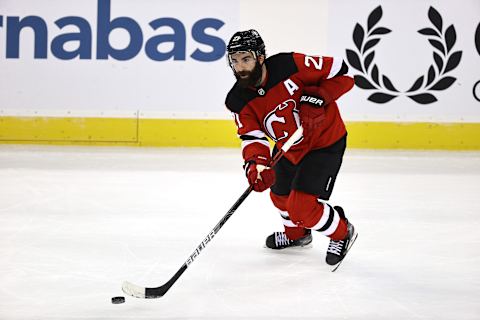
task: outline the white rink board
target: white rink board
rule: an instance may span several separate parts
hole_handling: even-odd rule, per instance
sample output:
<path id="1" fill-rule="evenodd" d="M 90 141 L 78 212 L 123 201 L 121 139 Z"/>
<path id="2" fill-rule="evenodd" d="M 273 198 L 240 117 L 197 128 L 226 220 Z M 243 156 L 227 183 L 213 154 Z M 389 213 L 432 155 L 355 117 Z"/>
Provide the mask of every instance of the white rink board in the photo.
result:
<path id="1" fill-rule="evenodd" d="M 0 49 L 0 116 L 131 117 L 135 115 L 145 118 L 231 119 L 224 106 L 224 98 L 235 80 L 224 57 L 211 61 L 198 61 L 190 56 L 198 49 L 207 53 L 215 48 L 200 42 L 192 33 L 195 23 L 203 19 L 216 19 L 224 24 L 218 28 L 206 28 L 202 32 L 225 43 L 235 31 L 256 28 L 266 41 L 268 55 L 288 51 L 296 51 L 308 54 L 346 57 L 346 49 L 355 49 L 352 37 L 356 23 L 366 26 L 369 15 L 380 3 L 369 0 L 319 1 L 305 0 L 299 1 L 207 0 L 200 2 L 192 0 L 134 1 L 112 0 L 110 19 L 128 18 L 136 22 L 142 31 L 142 46 L 137 55 L 128 60 L 97 59 L 98 23 L 99 15 L 97 5 L 107 0 L 3 0 L 1 4 Z M 480 53 L 476 51 L 475 34 L 479 23 L 480 3 L 476 0 L 463 0 L 460 5 L 449 0 L 419 1 L 382 1 L 383 14 L 377 26 L 389 28 L 392 32 L 380 36 L 381 40 L 374 48 L 375 54 L 374 62 L 382 75 L 388 76 L 398 90 L 398 97 L 384 104 L 373 103 L 367 100 L 372 91 L 356 88 L 340 100 L 343 118 L 348 121 L 439 122 L 480 122 L 480 73 L 476 67 L 480 64 Z M 430 7 L 438 11 L 443 21 L 443 31 L 452 24 L 455 28 L 456 40 L 450 53 L 462 51 L 460 64 L 445 75 L 457 80 L 446 90 L 430 91 L 438 101 L 427 105 L 418 104 L 407 97 L 405 93 L 417 78 L 428 73 L 429 66 L 434 65 L 433 56 L 434 50 L 427 37 L 418 33 L 420 29 L 433 26 L 427 14 Z M 62 60 L 54 55 L 51 47 L 53 40 L 59 36 L 79 32 L 73 24 L 61 29 L 54 22 L 69 16 L 76 16 L 86 20 L 91 28 L 91 59 Z M 9 18 L 37 16 L 44 20 L 48 29 L 48 55 L 46 59 L 34 59 L 33 32 L 29 27 L 20 33 L 20 58 L 6 58 Z M 173 29 L 164 26 L 156 30 L 149 24 L 161 18 L 173 18 L 181 22 L 185 30 L 185 38 L 178 46 L 185 44 L 185 57 L 179 60 L 154 61 L 146 53 L 146 43 L 152 38 L 173 33 Z M 120 50 L 129 44 L 129 35 L 124 29 L 114 29 L 109 36 L 110 45 Z M 168 52 L 174 48 L 172 42 L 160 44 L 158 51 Z M 75 50 L 79 42 L 73 41 L 65 46 L 65 50 Z M 292 22 L 292 12 L 298 21 Z"/>
<path id="2" fill-rule="evenodd" d="M 25 116 L 38 115 L 83 117 L 87 116 L 104 117 L 130 117 L 137 114 L 143 118 L 155 118 L 232 119 L 224 105 L 225 96 L 235 80 L 224 56 L 216 61 L 201 62 L 189 57 L 198 48 L 206 52 L 211 51 L 212 47 L 197 44 L 190 30 L 197 20 L 209 17 L 223 21 L 224 25 L 217 30 L 211 28 L 206 30 L 207 34 L 220 38 L 226 43 L 236 30 L 255 28 L 259 30 L 267 42 L 267 52 L 271 55 L 281 51 L 297 51 L 315 54 L 320 52 L 325 43 L 325 18 L 318 19 L 317 11 L 326 16 L 326 1 L 302 1 L 301 7 L 312 8 L 303 13 L 305 19 L 293 25 L 285 22 L 291 17 L 292 10 L 298 10 L 298 4 L 283 0 L 275 2 L 276 11 L 274 15 L 264 15 L 265 11 L 271 9 L 272 2 L 206 0 L 201 2 L 192 0 L 172 1 L 168 0 L 162 1 L 144 0 L 133 2 L 126 0 L 115 0 L 111 2 L 111 20 L 121 17 L 133 18 L 142 28 L 144 45 L 138 55 L 129 60 L 119 61 L 112 58 L 101 60 L 95 59 L 97 28 L 97 0 L 25 0 L 20 3 L 12 0 L 4 0 L 2 4 L 3 26 L 0 30 L 0 67 L 5 75 L 0 80 L 0 115 Z M 33 32 L 27 28 L 21 34 L 19 59 L 5 59 L 6 43 L 7 16 L 25 17 L 33 15 L 42 17 L 48 25 L 49 41 L 62 34 L 79 32 L 73 25 L 60 30 L 55 24 L 56 19 L 71 15 L 82 17 L 88 21 L 92 29 L 92 59 L 61 60 L 54 56 L 49 48 L 47 59 L 34 59 Z M 172 30 L 166 27 L 154 30 L 148 25 L 152 20 L 171 16 L 181 21 L 186 29 L 186 60 L 152 61 L 145 53 L 145 43 L 149 38 L 164 34 L 172 34 Z M 126 31 L 117 29 L 111 32 L 110 41 L 113 47 L 120 49 L 128 46 L 129 36 Z M 161 44 L 159 51 L 172 51 L 172 43 Z M 78 45 L 79 41 L 70 43 L 67 49 L 74 50 Z M 305 29 L 314 41 L 304 41 Z"/>
<path id="3" fill-rule="evenodd" d="M 97 0 L 26 0 L 22 1 L 6 0 L 1 3 L 1 12 L 4 16 L 3 26 L 0 30 L 0 68 L 2 72 L 0 83 L 0 108 L 4 115 L 64 115 L 68 110 L 72 116 L 120 116 L 129 117 L 138 111 L 143 116 L 179 113 L 211 113 L 229 116 L 223 105 L 224 97 L 232 82 L 232 76 L 224 57 L 224 39 L 229 38 L 239 27 L 239 4 L 234 1 L 209 0 L 200 2 L 192 0 L 172 1 L 143 0 L 134 2 L 127 0 L 112 0 L 110 7 L 110 19 L 127 18 L 135 21 L 142 30 L 142 47 L 135 56 L 123 61 L 110 57 L 106 59 L 97 59 L 98 23 Z M 91 27 L 92 39 L 91 59 L 61 60 L 52 53 L 51 46 L 53 39 L 67 33 L 78 33 L 80 29 L 70 24 L 62 30 L 54 24 L 56 20 L 73 15 L 86 20 Z M 48 25 L 48 55 L 46 59 L 34 59 L 33 32 L 28 28 L 22 31 L 20 43 L 20 58 L 6 59 L 7 16 L 17 17 L 40 16 Z M 146 54 L 146 44 L 152 37 L 170 36 L 177 34 L 175 45 L 167 39 L 156 48 L 163 53 L 178 49 L 182 54 L 164 61 L 154 61 Z M 198 30 L 223 43 L 217 48 L 199 43 L 193 35 L 193 26 L 202 19 L 215 19 L 224 24 L 217 29 L 210 27 Z M 112 29 L 109 38 L 111 46 L 116 49 L 125 49 L 132 38 L 124 28 Z M 166 25 L 155 30 L 149 23 L 161 18 L 174 18 L 183 25 L 174 30 Z M 212 61 L 202 61 L 192 58 L 194 51 L 212 52 L 221 48 L 221 56 Z M 80 41 L 72 41 L 65 45 L 66 50 L 78 49 Z M 186 36 L 181 35 L 183 27 Z"/>
<path id="4" fill-rule="evenodd" d="M 378 27 L 390 29 L 390 33 L 370 36 L 369 40 L 380 39 L 379 43 L 362 56 L 364 61 L 369 53 L 374 52 L 374 56 L 370 71 L 375 63 L 378 67 L 380 77 L 387 76 L 398 91 L 398 97 L 384 104 L 372 102 L 366 99 L 375 92 L 392 93 L 384 87 L 379 90 L 365 90 L 357 87 L 342 98 L 342 114 L 347 120 L 356 121 L 472 122 L 480 122 L 480 50 L 480 8 L 480 0 L 465 0 L 455 3 L 448 0 L 420 1 L 415 0 L 397 1 L 379 1 L 368 0 L 362 1 L 346 0 L 344 1 L 330 1 L 329 9 L 328 44 L 328 52 L 334 55 L 340 55 L 346 58 L 346 49 L 357 51 L 353 39 L 355 27 L 357 23 L 366 30 L 370 14 L 380 5 L 383 13 L 379 21 L 372 30 Z M 430 104 L 420 104 L 407 97 L 406 93 L 421 75 L 427 80 L 430 65 L 436 70 L 435 83 L 446 77 L 456 78 L 455 82 L 445 90 L 417 90 L 416 94 L 432 93 L 438 101 Z M 419 33 L 420 29 L 429 28 L 434 29 L 434 25 L 429 18 L 429 10 L 432 7 L 440 14 L 443 37 L 428 37 Z M 454 52 L 461 52 L 461 58 L 458 66 L 440 76 L 433 55 L 434 51 L 438 54 L 444 67 Z M 443 46 L 449 42 L 453 44 L 448 55 L 442 55 L 428 40 L 439 41 Z M 365 75 L 352 68 L 352 75 Z M 475 32 L 477 33 L 477 50 L 475 46 Z M 452 26 L 448 36 L 445 31 Z"/>

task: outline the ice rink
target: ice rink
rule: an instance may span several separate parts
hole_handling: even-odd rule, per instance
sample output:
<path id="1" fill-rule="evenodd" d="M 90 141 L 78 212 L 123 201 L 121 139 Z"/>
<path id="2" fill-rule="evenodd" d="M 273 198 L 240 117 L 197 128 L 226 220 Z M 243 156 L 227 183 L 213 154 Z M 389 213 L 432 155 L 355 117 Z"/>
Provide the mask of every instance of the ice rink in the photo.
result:
<path id="1" fill-rule="evenodd" d="M 164 283 L 172 276 L 247 187 L 239 149 L 170 149 L 33 146 L 0 146 L 0 319 L 267 319 L 446 319 L 480 320 L 480 152 L 425 152 L 348 150 L 330 203 L 342 206 L 360 234 L 357 241 L 339 270 L 333 274 L 324 262 L 328 239 L 315 233 L 313 249 L 273 252 L 263 247 L 266 235 L 283 229 L 278 214 L 266 193 L 252 193 L 198 258 L 163 298 L 155 300 L 143 300 L 127 297 L 124 305 L 111 305 L 111 296 L 123 295 L 121 285 L 124 280 L 147 286 L 156 286 Z"/>

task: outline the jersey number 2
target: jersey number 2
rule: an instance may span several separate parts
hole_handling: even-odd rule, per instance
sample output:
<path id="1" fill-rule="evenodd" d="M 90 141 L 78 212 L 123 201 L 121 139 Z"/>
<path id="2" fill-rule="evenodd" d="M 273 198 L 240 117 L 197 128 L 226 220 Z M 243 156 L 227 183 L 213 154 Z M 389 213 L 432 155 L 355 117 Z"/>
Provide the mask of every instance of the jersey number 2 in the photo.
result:
<path id="1" fill-rule="evenodd" d="M 323 61 L 322 57 L 319 57 L 305 56 L 305 61 L 304 59 L 305 66 L 310 67 L 313 63 L 313 65 L 317 70 L 321 70 L 322 68 Z"/>

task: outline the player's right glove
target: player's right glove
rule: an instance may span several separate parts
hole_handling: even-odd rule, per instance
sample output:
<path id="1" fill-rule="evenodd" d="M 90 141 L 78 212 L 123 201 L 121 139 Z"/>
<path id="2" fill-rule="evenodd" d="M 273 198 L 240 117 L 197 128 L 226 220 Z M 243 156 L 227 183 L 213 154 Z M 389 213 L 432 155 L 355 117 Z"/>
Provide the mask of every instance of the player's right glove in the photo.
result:
<path id="1" fill-rule="evenodd" d="M 308 137 L 317 127 L 321 125 L 321 124 L 325 118 L 324 99 L 318 96 L 306 94 L 303 94 L 300 99 L 300 111 L 299 113 L 301 122 L 303 129 L 303 133 L 304 137 Z"/>
<path id="2" fill-rule="evenodd" d="M 271 168 L 261 164 L 258 164 L 253 161 L 249 161 L 244 166 L 247 178 L 250 185 L 252 185 L 254 191 L 258 192 L 262 192 L 271 187 L 275 182 L 275 171 Z"/>

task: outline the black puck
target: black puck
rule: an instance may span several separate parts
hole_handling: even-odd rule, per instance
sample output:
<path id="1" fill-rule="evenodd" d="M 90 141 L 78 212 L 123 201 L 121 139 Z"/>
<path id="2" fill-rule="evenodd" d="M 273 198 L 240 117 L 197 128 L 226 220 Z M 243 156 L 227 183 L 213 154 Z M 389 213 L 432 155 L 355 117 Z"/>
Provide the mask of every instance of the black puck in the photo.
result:
<path id="1" fill-rule="evenodd" d="M 114 304 L 121 304 L 125 302 L 125 297 L 121 296 L 116 296 L 118 297 L 113 297 L 111 298 L 111 302 Z"/>

